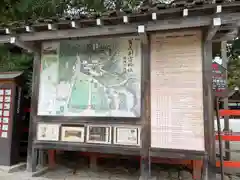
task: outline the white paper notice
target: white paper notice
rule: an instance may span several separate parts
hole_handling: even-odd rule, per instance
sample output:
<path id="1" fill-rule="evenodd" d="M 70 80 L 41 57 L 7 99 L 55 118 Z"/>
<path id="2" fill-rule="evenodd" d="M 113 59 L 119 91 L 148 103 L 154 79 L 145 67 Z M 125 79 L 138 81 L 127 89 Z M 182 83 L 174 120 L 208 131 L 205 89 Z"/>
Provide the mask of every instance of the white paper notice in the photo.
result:
<path id="1" fill-rule="evenodd" d="M 180 32 L 173 34 L 161 34 L 163 33 L 156 34 L 151 37 L 151 119 L 151 147 L 156 148 L 191 150 L 195 150 L 204 151 L 204 135 L 203 112 L 203 102 L 202 79 L 202 53 L 201 36 L 200 32 L 191 32 Z"/>

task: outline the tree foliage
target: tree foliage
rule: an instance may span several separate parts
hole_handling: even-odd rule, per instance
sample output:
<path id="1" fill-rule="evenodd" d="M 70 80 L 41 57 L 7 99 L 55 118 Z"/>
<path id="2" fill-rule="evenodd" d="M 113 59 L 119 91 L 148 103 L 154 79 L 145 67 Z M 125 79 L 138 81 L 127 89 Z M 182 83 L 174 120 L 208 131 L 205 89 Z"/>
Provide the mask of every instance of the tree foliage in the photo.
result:
<path id="1" fill-rule="evenodd" d="M 240 39 L 236 40 L 229 46 L 228 56 L 229 58 L 228 69 L 228 80 L 230 88 L 239 87 L 240 89 Z"/>

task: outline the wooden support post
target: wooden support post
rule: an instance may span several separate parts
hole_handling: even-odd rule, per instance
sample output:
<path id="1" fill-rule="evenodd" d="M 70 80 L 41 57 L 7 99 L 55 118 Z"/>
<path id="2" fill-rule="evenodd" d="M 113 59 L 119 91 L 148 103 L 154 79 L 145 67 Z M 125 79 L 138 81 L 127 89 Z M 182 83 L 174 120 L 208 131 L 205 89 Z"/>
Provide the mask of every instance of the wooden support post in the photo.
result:
<path id="1" fill-rule="evenodd" d="M 227 53 L 227 42 L 221 42 L 221 55 L 223 64 L 223 68 L 224 66 L 227 70 L 227 64 L 228 60 Z M 228 131 L 228 132 L 230 131 L 229 124 L 229 116 L 224 116 L 224 131 Z M 228 108 L 228 97 L 227 97 L 223 99 L 224 103 L 224 109 L 227 110 Z M 226 151 L 225 154 L 226 160 L 230 160 L 231 156 L 231 152 Z M 230 143 L 229 141 L 225 141 L 225 149 L 230 150 Z M 227 71 L 226 73 L 226 80 L 227 78 Z"/>
<path id="2" fill-rule="evenodd" d="M 39 150 L 38 153 L 38 165 L 41 169 L 42 168 L 45 166 L 45 161 L 44 150 Z"/>
<path id="3" fill-rule="evenodd" d="M 29 166 L 31 167 L 28 167 L 28 163 L 30 162 L 27 161 L 27 171 L 32 172 L 36 172 L 37 170 L 37 163 L 38 159 L 37 154 L 37 149 L 33 148 L 32 147 L 31 158 L 31 164 Z M 28 160 L 30 159 L 26 159 Z"/>
<path id="4" fill-rule="evenodd" d="M 35 44 L 23 42 L 21 41 L 17 38 L 13 36 L 13 37 L 10 38 L 10 43 L 29 52 L 33 52 L 34 54 L 33 70 L 32 83 L 32 89 L 31 108 L 29 130 L 27 159 L 27 171 L 31 172 L 35 172 L 36 171 L 37 161 L 38 154 L 36 149 L 33 149 L 32 143 L 34 139 L 34 136 L 36 132 L 36 123 L 37 107 L 38 87 L 39 78 L 40 62 L 40 48 L 36 48 Z"/>
<path id="5" fill-rule="evenodd" d="M 193 173 L 193 179 L 196 180 L 200 180 L 201 179 L 201 175 L 202 171 L 203 161 L 201 160 L 194 160 L 192 161 Z"/>
<path id="6" fill-rule="evenodd" d="M 204 103 L 204 112 L 205 110 L 204 117 L 205 135 L 206 136 L 205 141 L 206 150 L 208 151 L 209 159 L 211 163 L 211 164 L 215 165 L 216 161 L 215 139 L 214 122 L 214 116 L 213 112 L 214 106 L 214 101 L 212 89 L 212 42 L 208 41 L 204 43 L 204 74 L 203 78 L 205 79 L 204 86 L 204 98 L 205 96 Z"/>
<path id="7" fill-rule="evenodd" d="M 204 106 L 204 124 L 205 148 L 207 152 L 205 154 L 204 160 L 205 160 L 204 164 L 205 168 L 204 170 L 205 176 L 204 178 L 213 179 L 216 177 L 215 169 L 216 159 L 215 137 L 214 122 L 214 102 L 213 92 L 212 89 L 213 89 L 212 84 L 212 63 L 213 55 L 212 46 L 212 42 L 206 39 L 206 38 L 202 38 L 205 39 L 203 46 L 203 53 L 204 57 L 203 62 L 203 94 L 204 102 L 203 100 Z"/>
<path id="8" fill-rule="evenodd" d="M 92 153 L 89 157 L 89 162 L 90 164 L 89 165 L 90 169 L 95 170 L 97 170 L 97 165 L 98 167 L 97 162 L 97 158 L 98 158 L 96 153 Z"/>
<path id="9" fill-rule="evenodd" d="M 205 153 L 203 161 L 202 174 L 202 180 L 209 180 L 209 165 L 208 167 L 209 163 L 209 159 L 208 154 L 206 151 Z"/>
<path id="10" fill-rule="evenodd" d="M 150 175 L 150 159 L 149 155 L 150 143 L 150 99 L 149 101 L 150 95 L 150 63 L 149 59 L 150 55 L 149 48 L 150 47 L 148 37 L 145 31 L 145 27 L 143 26 L 139 26 L 138 28 L 138 32 L 141 39 L 142 57 L 142 78 L 141 95 L 142 99 L 141 110 L 141 121 L 142 125 L 141 136 L 141 161 L 140 159 L 141 167 L 141 172 L 140 179 L 143 180 L 148 179 Z"/>
<path id="11" fill-rule="evenodd" d="M 48 150 L 48 160 L 49 168 L 54 169 L 56 166 L 56 151 L 54 150 Z"/>
<path id="12" fill-rule="evenodd" d="M 36 128 L 36 124 L 37 106 L 37 99 L 39 79 L 40 63 L 40 54 L 39 52 L 35 52 L 34 55 L 33 69 L 32 84 L 32 89 L 31 108 L 29 130 L 28 144 L 27 157 L 27 171 L 30 172 L 34 172 L 36 171 L 37 161 L 37 151 L 33 146 L 33 142 L 35 138 Z"/>

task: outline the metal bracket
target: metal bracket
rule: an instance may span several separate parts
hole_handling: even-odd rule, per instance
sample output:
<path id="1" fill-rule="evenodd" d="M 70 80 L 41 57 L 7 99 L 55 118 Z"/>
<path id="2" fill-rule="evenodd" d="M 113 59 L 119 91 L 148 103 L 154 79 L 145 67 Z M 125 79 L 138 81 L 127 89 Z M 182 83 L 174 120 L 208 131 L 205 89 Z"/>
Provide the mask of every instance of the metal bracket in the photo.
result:
<path id="1" fill-rule="evenodd" d="M 221 18 L 219 17 L 215 17 L 217 18 L 213 18 L 212 24 L 209 28 L 207 34 L 206 41 L 211 41 L 217 32 L 220 28 L 222 23 L 221 22 Z"/>
<path id="2" fill-rule="evenodd" d="M 79 28 L 79 26 L 77 22 L 73 20 L 72 22 L 71 20 L 71 27 L 74 28 Z"/>
<path id="3" fill-rule="evenodd" d="M 48 22 L 47 28 L 48 26 L 48 30 L 53 31 L 53 30 L 57 30 L 57 26 L 55 24 L 49 23 Z"/>
<path id="4" fill-rule="evenodd" d="M 26 26 L 25 27 L 26 32 L 34 32 L 34 31 L 33 27 L 32 27 L 28 25 Z"/>
<path id="5" fill-rule="evenodd" d="M 139 25 L 138 28 L 138 32 L 143 44 L 146 44 L 148 41 L 146 30 L 145 26 L 143 25 Z"/>

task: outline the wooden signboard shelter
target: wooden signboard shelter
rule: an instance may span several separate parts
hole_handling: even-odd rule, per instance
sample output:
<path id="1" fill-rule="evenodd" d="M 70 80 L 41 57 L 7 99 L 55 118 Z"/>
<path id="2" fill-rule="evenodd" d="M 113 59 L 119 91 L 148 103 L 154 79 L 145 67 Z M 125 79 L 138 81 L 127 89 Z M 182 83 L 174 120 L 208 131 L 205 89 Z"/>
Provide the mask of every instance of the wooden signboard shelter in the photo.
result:
<path id="1" fill-rule="evenodd" d="M 212 74 L 212 42 L 232 40 L 237 34 L 240 23 L 240 5 L 239 1 L 226 2 L 222 1 L 191 1 L 181 2 L 177 1 L 167 5 L 159 4 L 152 6 L 140 8 L 138 12 L 131 13 L 125 12 L 112 12 L 106 13 L 101 16 L 91 17 L 81 15 L 80 17 L 60 19 L 53 18 L 31 22 L 18 22 L 2 28 L 0 38 L 0 43 L 11 43 L 34 54 L 34 64 L 31 115 L 28 155 L 28 170 L 35 172 L 36 168 L 37 150 L 52 149 L 132 155 L 141 155 L 141 178 L 146 179 L 149 175 L 149 163 L 155 158 L 173 158 L 193 160 L 194 170 L 199 167 L 198 161 L 204 159 L 209 160 L 210 164 L 215 165 L 215 142 L 213 117 Z M 193 175 L 198 175 L 196 170 Z M 195 105 L 193 101 L 200 103 Z"/>

